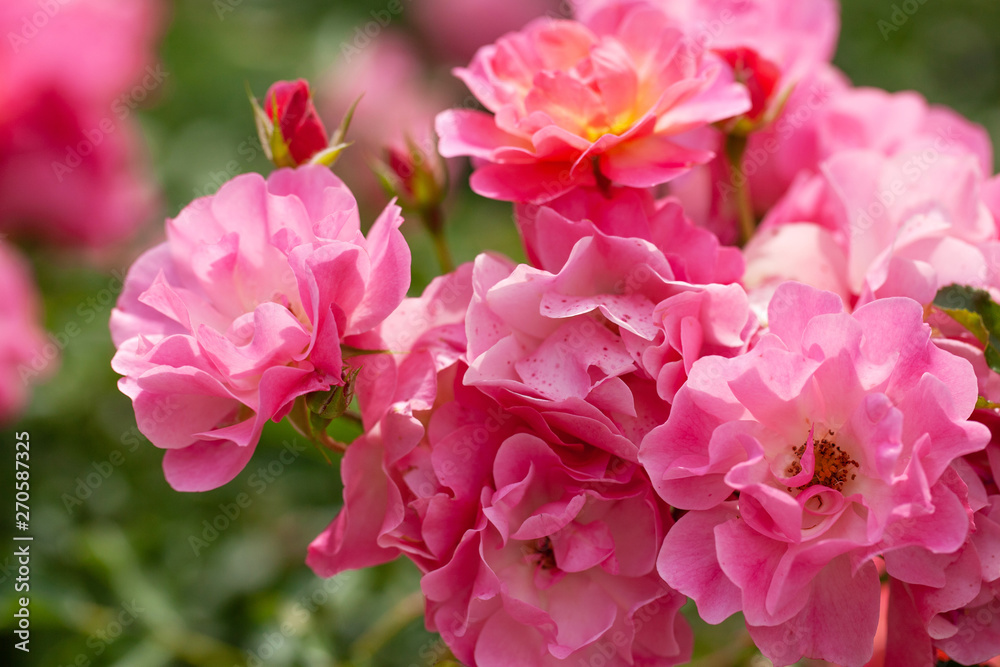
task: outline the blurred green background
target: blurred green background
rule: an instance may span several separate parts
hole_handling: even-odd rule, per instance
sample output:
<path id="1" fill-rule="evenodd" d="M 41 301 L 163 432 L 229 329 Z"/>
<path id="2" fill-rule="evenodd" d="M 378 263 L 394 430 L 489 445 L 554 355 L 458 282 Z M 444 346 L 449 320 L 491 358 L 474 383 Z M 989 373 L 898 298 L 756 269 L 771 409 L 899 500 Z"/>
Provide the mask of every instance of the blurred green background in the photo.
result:
<path id="1" fill-rule="evenodd" d="M 17 425 L 0 432 L 5 453 L 0 463 L 6 511 L 0 513 L 0 536 L 11 536 L 14 431 L 28 431 L 31 442 L 31 619 L 31 654 L 12 650 L 15 561 L 7 544 L 0 551 L 0 626 L 5 630 L 0 659 L 2 665 L 150 667 L 189 665 L 205 667 L 369 665 L 411 667 L 436 664 L 447 652 L 423 627 L 416 570 L 403 562 L 323 581 L 303 565 L 307 545 L 338 512 L 341 490 L 338 470 L 288 427 L 271 424 L 249 468 L 228 486 L 203 495 L 172 492 L 163 479 L 159 452 L 138 433 L 129 401 L 117 391 L 107 321 L 124 271 L 139 245 L 126 254 L 104 259 L 101 270 L 68 254 L 38 250 L 30 256 L 45 300 L 47 330 L 58 334 L 70 331 L 57 374 L 35 390 L 30 410 Z M 160 51 L 167 79 L 139 112 L 164 198 L 164 215 L 173 215 L 197 195 L 213 192 L 222 180 L 243 171 L 268 172 L 268 162 L 252 145 L 256 137 L 245 93 L 246 82 L 260 98 L 274 80 L 301 76 L 316 79 L 339 55 L 342 42 L 387 4 L 382 0 L 176 0 Z M 933 102 L 947 104 L 987 127 L 996 141 L 1000 134 L 1000 5 L 992 0 L 909 0 L 920 9 L 886 39 L 877 22 L 890 19 L 894 2 L 844 0 L 842 37 L 836 61 L 857 84 L 921 91 Z M 518 255 L 509 206 L 480 200 L 462 187 L 452 204 L 453 224 L 448 231 L 457 259 L 464 262 L 486 247 Z M 436 272 L 433 256 L 420 228 L 405 228 L 414 247 L 414 288 L 422 287 Z M 152 245 L 162 232 L 162 220 L 153 221 L 140 245 Z M 711 636 L 723 636 L 740 625 L 733 620 Z M 394 27 L 407 29 L 405 10 Z M 763 664 L 746 651 L 745 664 Z"/>

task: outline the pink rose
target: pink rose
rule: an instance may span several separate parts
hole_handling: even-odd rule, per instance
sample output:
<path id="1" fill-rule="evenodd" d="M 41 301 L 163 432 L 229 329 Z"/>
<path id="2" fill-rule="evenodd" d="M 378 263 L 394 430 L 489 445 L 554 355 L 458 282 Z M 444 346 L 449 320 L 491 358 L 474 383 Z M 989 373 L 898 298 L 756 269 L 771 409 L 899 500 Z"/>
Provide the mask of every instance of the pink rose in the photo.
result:
<path id="1" fill-rule="evenodd" d="M 1000 430 L 1000 421 L 993 412 L 979 411 L 974 416 L 991 429 L 993 440 L 986 450 L 966 457 L 954 463 L 953 487 L 968 497 L 966 510 L 972 517 L 974 527 L 964 545 L 953 554 L 933 554 L 910 547 L 891 554 L 886 560 L 891 592 L 888 608 L 887 664 L 906 664 L 918 667 L 931 667 L 936 663 L 931 658 L 935 647 L 962 664 L 981 664 L 1000 655 L 1000 542 L 1000 496 L 997 485 L 997 476 L 1000 471 L 1000 448 L 995 437 Z"/>
<path id="2" fill-rule="evenodd" d="M 356 202 L 348 189 L 323 166 L 276 171 L 266 181 L 256 174 L 237 176 L 212 197 L 195 201 L 167 224 L 167 241 L 141 256 L 131 269 L 111 321 L 112 338 L 119 349 L 111 364 L 123 376 L 118 385 L 132 400 L 140 430 L 156 445 L 165 449 L 164 469 L 168 482 L 179 490 L 204 490 L 222 485 L 238 474 L 252 454 L 266 420 L 285 417 L 297 397 L 343 384 L 344 358 L 341 349 L 372 330 L 399 305 L 409 285 L 409 251 L 398 229 L 402 221 L 397 206 L 386 208 L 366 237 L 361 234 Z"/>
<path id="3" fill-rule="evenodd" d="M 796 0 L 572 0 L 578 17 L 585 21 L 595 14 L 611 7 L 625 8 L 639 4 L 653 4 L 673 20 L 685 26 L 698 49 L 725 51 L 747 49 L 777 66 L 783 74 L 780 88 L 784 89 L 818 64 L 830 61 L 835 50 L 840 26 L 838 4 L 833 0 L 816 0 L 801 3 Z"/>
<path id="4" fill-rule="evenodd" d="M 0 282 L 4 287 L 4 297 L 0 301 L 0 423 L 10 422 L 24 409 L 28 398 L 28 384 L 31 379 L 48 374 L 57 355 L 54 345 L 46 340 L 40 321 L 40 298 L 33 283 L 28 265 L 6 242 L 0 241 Z M 48 348 L 54 351 L 49 355 Z"/>
<path id="5" fill-rule="evenodd" d="M 619 12 L 616 6 L 597 12 L 585 22 L 541 19 L 479 50 L 469 67 L 455 71 L 490 113 L 468 110 L 450 110 L 439 115 L 436 122 L 442 156 L 470 155 L 477 168 L 471 179 L 472 189 L 485 196 L 501 200 L 540 202 L 550 200 L 578 186 L 618 184 L 642 188 L 663 183 L 712 158 L 712 153 L 689 146 L 684 133 L 741 114 L 751 108 L 747 89 L 733 81 L 732 70 L 718 57 L 693 47 L 689 37 L 659 9 L 640 3 Z"/>
<path id="6" fill-rule="evenodd" d="M 531 413 L 530 422 L 578 435 L 606 433 L 605 447 L 628 460 L 635 460 L 635 447 L 649 431 L 666 418 L 673 395 L 686 376 L 686 369 L 704 354 L 736 355 L 745 349 L 757 319 L 750 316 L 745 292 L 737 285 L 699 285 L 675 280 L 671 262 L 652 244 L 639 238 L 613 237 L 596 230 L 578 241 L 557 273 L 511 264 L 485 254 L 477 260 L 474 286 L 476 291 L 468 316 L 470 369 L 465 382 L 476 385 L 520 415 Z"/>
<path id="7" fill-rule="evenodd" d="M 972 524 L 963 483 L 951 469 L 952 461 L 986 447 L 990 431 L 968 420 L 977 399 L 975 375 L 967 362 L 933 346 L 920 304 L 906 298 L 880 299 L 847 315 L 838 296 L 791 282 L 777 289 L 768 312 L 769 330 L 749 353 L 732 359 L 707 357 L 695 363 L 685 385 L 677 392 L 668 421 L 643 440 L 640 458 L 661 496 L 671 505 L 689 510 L 667 534 L 658 566 L 665 581 L 696 601 L 701 617 L 713 624 L 741 610 L 757 646 L 778 665 L 789 665 L 804 656 L 859 667 L 870 658 L 879 614 L 880 587 L 872 557 L 906 548 L 934 554 L 954 554 L 966 541 Z"/>
<path id="8" fill-rule="evenodd" d="M 784 280 L 799 280 L 837 293 L 850 305 L 888 296 L 906 296 L 928 305 L 940 287 L 953 283 L 981 286 L 1000 285 L 993 260 L 999 253 L 995 223 L 980 196 L 983 175 L 976 159 L 971 155 L 955 156 L 943 153 L 903 153 L 890 159 L 874 151 L 840 151 L 823 163 L 821 174 L 799 180 L 782 201 L 770 213 L 745 251 L 749 263 L 745 280 L 748 288 L 772 287 Z M 811 251 L 798 254 L 782 250 L 793 245 Z"/>
<path id="9" fill-rule="evenodd" d="M 543 205 L 521 204 L 516 207 L 516 219 L 529 259 L 536 267 L 557 273 L 565 263 L 577 241 L 600 232 L 609 236 L 640 239 L 651 242 L 667 258 L 675 279 L 700 284 L 716 283 L 727 284 L 741 281 L 744 269 L 743 257 L 737 248 L 722 246 L 712 233 L 696 226 L 688 219 L 679 203 L 673 197 L 657 201 L 649 191 L 629 188 L 614 188 L 607 196 L 595 188 L 579 188 Z"/>
<path id="10" fill-rule="evenodd" d="M 497 449 L 492 467 L 493 488 L 482 489 L 482 506 L 474 525 L 466 531 L 450 560 L 424 576 L 421 586 L 428 601 L 427 626 L 439 632 L 461 662 L 482 667 L 516 664 L 554 666 L 599 663 L 613 665 L 649 664 L 670 665 L 687 663 L 691 650 L 691 633 L 679 610 L 685 599 L 663 584 L 655 573 L 656 550 L 671 521 L 667 508 L 658 502 L 640 468 L 590 447 L 555 448 L 534 435 L 523 433 L 506 438 Z"/>

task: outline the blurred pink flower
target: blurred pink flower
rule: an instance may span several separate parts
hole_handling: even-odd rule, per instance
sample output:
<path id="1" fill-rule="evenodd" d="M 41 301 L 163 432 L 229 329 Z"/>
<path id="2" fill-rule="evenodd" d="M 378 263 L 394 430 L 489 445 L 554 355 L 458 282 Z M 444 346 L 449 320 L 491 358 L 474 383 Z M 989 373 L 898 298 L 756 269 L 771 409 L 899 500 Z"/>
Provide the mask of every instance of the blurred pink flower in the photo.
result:
<path id="1" fill-rule="evenodd" d="M 0 54 L 0 230 L 19 236 L 60 244 L 100 247 L 128 238 L 152 212 L 155 199 L 135 123 L 129 118 L 135 107 L 157 90 L 168 75 L 159 65 L 153 67 L 153 48 L 161 20 L 161 5 L 151 0 L 124 3 L 90 0 L 42 5 L 29 0 L 11 0 L 0 6 L 0 30 L 9 44 Z"/>
<path id="2" fill-rule="evenodd" d="M 689 510 L 667 534 L 658 564 L 663 578 L 697 602 L 700 616 L 713 624 L 741 610 L 756 644 L 775 664 L 788 665 L 805 656 L 858 667 L 870 658 L 879 613 L 880 587 L 872 557 L 908 547 L 935 554 L 955 553 L 967 540 L 972 523 L 962 484 L 950 466 L 959 457 L 982 450 L 989 440 L 989 430 L 968 420 L 977 399 L 975 376 L 968 362 L 934 347 L 920 304 L 905 298 L 880 299 L 846 315 L 838 296 L 791 282 L 777 289 L 768 312 L 769 330 L 749 353 L 732 359 L 707 357 L 695 363 L 687 382 L 676 395 L 669 419 L 642 442 L 641 458 L 661 496 L 673 506 Z"/>
<path id="3" fill-rule="evenodd" d="M 449 62 L 467 62 L 480 47 L 490 44 L 505 33 L 519 29 L 533 19 L 544 16 L 552 16 L 562 6 L 559 0 L 521 0 L 514 2 L 507 0 L 422 0 L 413 4 L 413 15 L 416 25 L 425 38 L 430 48 L 439 56 Z"/>
<path id="4" fill-rule="evenodd" d="M 433 165 L 436 145 L 433 127 L 435 115 L 454 102 L 454 91 L 447 85 L 435 80 L 422 61 L 419 51 L 405 34 L 385 30 L 359 50 L 346 53 L 333 65 L 317 88 L 317 102 L 321 115 L 330 127 L 338 126 L 352 104 L 360 99 L 346 139 L 355 143 L 343 153 L 336 169 L 363 202 L 384 202 L 387 196 L 369 166 L 373 161 L 384 158 L 387 150 Z M 420 155 L 412 155 L 407 139 L 419 150 Z"/>
<path id="5" fill-rule="evenodd" d="M 891 157 L 921 158 L 913 163 L 913 168 L 922 169 L 925 163 L 934 162 L 939 155 L 974 155 L 984 175 L 992 173 L 992 144 L 985 130 L 945 107 L 930 106 L 921 95 L 908 91 L 893 93 L 871 88 L 855 88 L 844 85 L 838 72 L 827 70 L 804 81 L 791 97 L 781 120 L 772 128 L 751 137 L 747 154 L 757 168 L 747 174 L 757 210 L 763 212 L 775 205 L 796 180 L 819 171 L 824 161 L 840 152 L 850 150 L 870 150 Z"/>
<path id="6" fill-rule="evenodd" d="M 540 19 L 478 51 L 470 65 L 455 72 L 490 113 L 456 108 L 439 115 L 436 122 L 442 156 L 471 155 L 476 167 L 470 184 L 477 193 L 500 200 L 540 202 L 548 201 L 578 186 L 617 184 L 644 188 L 663 183 L 712 158 L 713 153 L 688 146 L 681 135 L 714 122 L 735 117 L 751 108 L 746 88 L 734 82 L 731 68 L 716 55 L 692 49 L 688 36 L 661 11 L 645 4 L 635 4 L 620 12 L 618 6 L 597 12 L 585 22 Z"/>
<path id="7" fill-rule="evenodd" d="M 4 295 L 0 302 L 0 423 L 10 422 L 23 410 L 27 402 L 29 381 L 33 378 L 48 374 L 51 364 L 58 356 L 58 351 L 52 342 L 47 341 L 41 327 L 40 300 L 27 263 L 5 242 L 0 239 L 0 285 L 3 285 Z"/>
<path id="8" fill-rule="evenodd" d="M 156 445 L 167 450 L 163 465 L 168 482 L 179 490 L 204 490 L 222 485 L 237 475 L 252 455 L 265 421 L 285 417 L 297 397 L 343 383 L 344 358 L 340 348 L 372 330 L 401 303 L 409 284 L 409 251 L 398 229 L 402 221 L 397 206 L 387 208 L 364 237 L 361 233 L 356 201 L 350 191 L 324 166 L 309 166 L 274 172 L 266 181 L 257 174 L 237 176 L 212 197 L 198 200 L 167 223 L 167 241 L 141 256 L 130 271 L 110 325 L 117 352 L 111 364 L 123 376 L 118 385 L 132 400 L 140 430 Z"/>

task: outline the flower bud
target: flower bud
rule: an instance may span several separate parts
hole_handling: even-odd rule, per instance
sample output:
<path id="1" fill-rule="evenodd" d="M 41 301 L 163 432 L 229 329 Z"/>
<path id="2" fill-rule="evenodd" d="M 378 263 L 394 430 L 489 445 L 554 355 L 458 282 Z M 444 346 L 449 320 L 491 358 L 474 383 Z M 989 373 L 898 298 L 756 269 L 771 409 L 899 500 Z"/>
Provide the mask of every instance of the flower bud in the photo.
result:
<path id="1" fill-rule="evenodd" d="M 733 68 L 736 80 L 744 85 L 750 94 L 752 107 L 738 119 L 735 132 L 747 134 L 770 122 L 769 113 L 775 105 L 775 96 L 781 76 L 781 71 L 778 66 L 763 57 L 755 50 L 743 47 L 728 49 L 719 49 L 715 52 Z"/>
<path id="2" fill-rule="evenodd" d="M 329 390 L 310 393 L 306 398 L 307 404 L 311 412 L 324 419 L 331 420 L 338 418 L 346 412 L 353 398 L 355 387 L 355 381 L 361 369 L 357 368 L 350 370 L 345 367 L 342 377 L 343 384 L 331 387 Z"/>
<path id="3" fill-rule="evenodd" d="M 302 79 L 294 81 L 278 81 L 271 86 L 266 95 L 263 110 L 254 102 L 258 130 L 262 144 L 272 161 L 279 167 L 294 167 L 311 162 L 314 156 L 328 149 L 329 143 L 327 132 L 315 108 L 308 83 Z"/>
<path id="4" fill-rule="evenodd" d="M 441 204 L 447 193 L 447 170 L 436 150 L 432 150 L 430 154 L 408 138 L 405 149 L 398 146 L 389 146 L 385 148 L 382 160 L 372 166 L 390 196 L 397 197 L 403 206 L 420 211 L 430 210 Z"/>

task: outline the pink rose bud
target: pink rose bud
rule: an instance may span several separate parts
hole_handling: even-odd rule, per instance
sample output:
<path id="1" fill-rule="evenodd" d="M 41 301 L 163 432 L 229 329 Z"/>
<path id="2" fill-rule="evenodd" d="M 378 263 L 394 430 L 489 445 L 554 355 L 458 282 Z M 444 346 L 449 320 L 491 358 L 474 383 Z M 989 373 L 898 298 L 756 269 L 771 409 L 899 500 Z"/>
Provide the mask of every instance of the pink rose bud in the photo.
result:
<path id="1" fill-rule="evenodd" d="M 392 146 L 385 148 L 382 162 L 376 165 L 376 171 L 387 191 L 393 196 L 397 196 L 405 206 L 419 210 L 426 210 L 439 206 L 447 193 L 447 178 L 445 165 L 435 150 L 430 156 L 413 141 L 407 141 L 407 148 Z"/>
<path id="2" fill-rule="evenodd" d="M 273 160 L 278 167 L 294 167 L 309 162 L 313 156 L 328 148 L 329 140 L 326 130 L 314 106 L 308 82 L 303 79 L 293 81 L 278 81 L 271 86 L 265 97 L 264 113 L 271 124 L 263 133 L 262 139 L 270 147 Z"/>
<path id="3" fill-rule="evenodd" d="M 736 81 L 745 85 L 750 93 L 752 108 L 744 114 L 744 118 L 756 125 L 771 107 L 778 88 L 782 73 L 778 66 L 763 57 L 756 51 L 750 48 L 740 47 L 727 49 L 719 49 L 715 52 L 733 68 Z"/>

